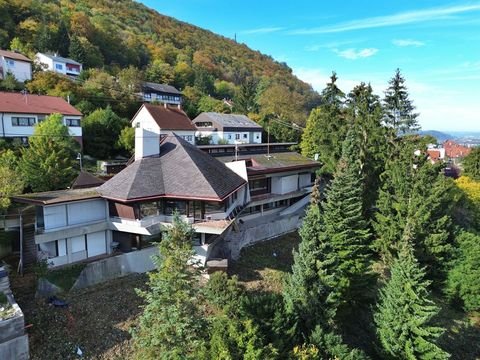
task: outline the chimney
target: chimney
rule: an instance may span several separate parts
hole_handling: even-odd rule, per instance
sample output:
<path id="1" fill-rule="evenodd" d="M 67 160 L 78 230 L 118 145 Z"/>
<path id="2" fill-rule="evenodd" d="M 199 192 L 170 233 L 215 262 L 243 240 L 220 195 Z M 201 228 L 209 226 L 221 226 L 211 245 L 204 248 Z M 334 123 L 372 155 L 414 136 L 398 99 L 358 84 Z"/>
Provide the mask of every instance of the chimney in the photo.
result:
<path id="1" fill-rule="evenodd" d="M 160 155 L 160 134 L 155 132 L 150 129 L 146 129 L 139 127 L 135 127 L 135 161 L 147 157 L 152 157 Z"/>
<path id="2" fill-rule="evenodd" d="M 168 106 L 166 102 L 165 101 L 164 104 L 164 108 L 166 108 L 167 110 Z"/>

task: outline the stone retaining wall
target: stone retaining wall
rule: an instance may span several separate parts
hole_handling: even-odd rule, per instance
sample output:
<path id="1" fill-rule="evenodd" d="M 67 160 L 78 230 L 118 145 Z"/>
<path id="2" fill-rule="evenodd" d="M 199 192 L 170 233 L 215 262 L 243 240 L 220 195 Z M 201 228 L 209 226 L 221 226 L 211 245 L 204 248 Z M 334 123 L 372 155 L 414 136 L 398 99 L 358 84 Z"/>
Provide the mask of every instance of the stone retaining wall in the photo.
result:
<path id="1" fill-rule="evenodd" d="M 290 216 L 281 218 L 268 223 L 265 223 L 250 227 L 242 225 L 239 226 L 239 230 L 238 232 L 231 230 L 230 233 L 225 236 L 225 246 L 229 249 L 231 258 L 237 260 L 240 256 L 241 248 L 252 245 L 256 243 L 274 238 L 297 230 L 301 223 L 300 214 Z"/>
<path id="2" fill-rule="evenodd" d="M 82 271 L 72 288 L 73 289 L 79 289 L 87 287 L 113 279 L 133 273 L 143 273 L 154 270 L 155 266 L 151 258 L 154 255 L 158 254 L 158 247 L 155 246 L 107 258 L 89 263 L 86 266 Z"/>

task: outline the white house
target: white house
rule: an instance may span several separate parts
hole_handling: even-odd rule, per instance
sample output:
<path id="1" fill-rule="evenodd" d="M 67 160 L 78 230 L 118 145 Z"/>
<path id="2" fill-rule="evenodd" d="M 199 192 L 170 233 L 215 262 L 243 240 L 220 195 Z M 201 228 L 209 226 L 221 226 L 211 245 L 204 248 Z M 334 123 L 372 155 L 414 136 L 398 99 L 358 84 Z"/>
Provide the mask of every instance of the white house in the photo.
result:
<path id="1" fill-rule="evenodd" d="M 23 82 L 32 79 L 32 69 L 31 65 L 32 61 L 25 56 L 17 52 L 8 51 L 4 50 L 0 50 L 0 80 L 4 79 L 7 74 L 10 73 L 19 81 Z"/>
<path id="2" fill-rule="evenodd" d="M 54 54 L 37 53 L 35 61 L 39 64 L 45 66 L 45 70 L 53 71 L 64 75 L 71 76 L 75 77 L 79 75 L 82 70 L 82 64 L 76 61 L 71 59 L 58 56 Z"/>
<path id="3" fill-rule="evenodd" d="M 56 113 L 63 115 L 63 121 L 64 125 L 68 126 L 70 134 L 81 144 L 82 142 L 82 132 L 81 123 L 82 113 L 69 104 L 63 99 L 59 97 L 5 92 L 0 92 L 0 138 L 18 138 L 25 142 L 33 134 L 35 125 L 44 120 L 46 116 Z"/>
<path id="4" fill-rule="evenodd" d="M 166 105 L 168 104 L 161 105 L 143 104 L 134 116 L 132 120 L 132 127 L 135 127 L 136 146 L 135 151 L 137 159 L 147 156 L 151 153 L 157 153 L 159 145 L 158 141 L 151 141 L 155 136 L 160 135 L 160 137 L 172 135 L 174 133 L 190 143 L 195 145 L 195 127 L 185 113 L 177 107 Z M 145 141 L 139 141 L 139 138 L 144 138 Z M 150 146 L 154 146 L 151 150 L 147 149 Z M 137 146 L 139 143 L 142 146 Z"/>
<path id="5" fill-rule="evenodd" d="M 203 112 L 193 120 L 193 122 L 197 129 L 196 135 L 199 137 L 211 137 L 210 143 L 213 144 L 236 144 L 234 143 L 259 144 L 262 142 L 262 127 L 244 115 L 238 114 L 225 114 L 210 112 Z"/>

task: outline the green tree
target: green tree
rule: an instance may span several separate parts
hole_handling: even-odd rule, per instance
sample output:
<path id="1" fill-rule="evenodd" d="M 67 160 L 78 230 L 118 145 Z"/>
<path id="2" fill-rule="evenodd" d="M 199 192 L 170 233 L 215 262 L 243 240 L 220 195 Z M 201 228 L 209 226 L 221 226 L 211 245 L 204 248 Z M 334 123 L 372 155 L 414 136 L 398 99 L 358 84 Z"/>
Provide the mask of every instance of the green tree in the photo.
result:
<path id="1" fill-rule="evenodd" d="M 211 112 L 226 113 L 230 113 L 231 109 L 221 100 L 218 100 L 213 98 L 209 96 L 202 96 L 199 101 L 197 107 L 198 112 Z"/>
<path id="2" fill-rule="evenodd" d="M 63 189 L 70 185 L 75 175 L 74 165 L 75 157 L 79 149 L 79 145 L 72 137 L 69 133 L 67 126 L 63 125 L 61 114 L 53 114 L 48 117 L 42 122 L 35 126 L 33 135 L 29 139 L 29 147 L 22 149 L 22 156 L 18 166 L 25 182 L 34 191 L 45 191 Z"/>
<path id="3" fill-rule="evenodd" d="M 476 311 L 480 310 L 480 235 L 471 232 L 463 231 L 457 235 L 456 240 L 457 249 L 455 258 L 448 274 L 446 293 L 452 301 L 461 303 L 466 311 Z"/>
<path id="4" fill-rule="evenodd" d="M 334 289 L 339 301 L 339 305 L 346 304 L 353 305 L 364 297 L 370 259 L 370 253 L 369 248 L 371 240 L 371 236 L 367 221 L 365 219 L 363 209 L 363 184 L 364 180 L 359 157 L 359 137 L 357 129 L 351 128 L 343 145 L 342 156 L 338 163 L 334 178 L 327 188 L 323 205 L 322 219 L 323 227 L 320 237 L 321 242 L 330 244 L 332 250 L 325 255 L 328 263 L 336 265 L 333 270 L 336 274 Z"/>
<path id="5" fill-rule="evenodd" d="M 462 162 L 464 173 L 464 175 L 469 177 L 477 181 L 480 181 L 480 147 L 475 147 L 470 153 L 470 154 L 465 157 Z"/>
<path id="6" fill-rule="evenodd" d="M 385 129 L 382 124 L 383 114 L 383 109 L 378 96 L 373 94 L 372 86 L 362 83 L 356 86 L 348 95 L 346 103 L 348 123 L 353 124 L 359 128 L 359 156 L 364 177 L 364 207 L 365 211 L 370 212 L 376 201 L 380 185 L 380 175 L 384 170 L 385 162 L 387 158 L 388 151 L 385 140 L 386 136 Z"/>
<path id="7" fill-rule="evenodd" d="M 442 280 L 445 274 L 446 265 L 451 255 L 451 211 L 454 204 L 453 197 L 454 186 L 451 180 L 446 178 L 441 172 L 440 165 L 432 165 L 427 158 L 425 144 L 416 137 L 405 137 L 399 142 L 397 155 L 386 163 L 386 170 L 382 176 L 383 182 L 377 203 L 377 210 L 373 224 L 376 235 L 373 246 L 387 264 L 391 263 L 396 256 L 401 243 L 399 242 L 407 224 L 407 219 L 411 219 L 411 227 L 415 255 L 422 265 L 428 267 L 429 275 Z"/>
<path id="8" fill-rule="evenodd" d="M 197 304 L 201 302 L 199 284 L 199 269 L 192 266 L 191 261 L 195 253 L 192 247 L 192 228 L 175 213 L 172 227 L 168 229 L 164 238 L 159 245 L 160 256 L 153 257 L 157 270 L 149 273 L 149 291 L 138 291 L 139 295 L 146 301 L 137 326 L 133 332 L 135 351 L 138 358 L 145 359 L 199 359 L 205 345 L 206 324 Z"/>
<path id="9" fill-rule="evenodd" d="M 129 153 L 133 153 L 135 146 L 135 129 L 131 127 L 127 126 L 121 130 L 116 146 L 119 148 L 123 148 L 124 149 Z"/>
<path id="10" fill-rule="evenodd" d="M 110 106 L 105 109 L 98 109 L 83 119 L 82 124 L 84 149 L 86 153 L 98 159 L 106 159 L 115 154 L 116 146 L 122 130 L 129 125 L 127 120 L 120 117 L 114 113 Z"/>
<path id="11" fill-rule="evenodd" d="M 21 193 L 24 187 L 24 183 L 21 177 L 18 176 L 17 169 L 18 160 L 13 151 L 9 149 L 0 153 L 0 214 L 7 210 L 11 203 L 10 196 Z"/>
<path id="12" fill-rule="evenodd" d="M 0 81 L 0 89 L 4 89 L 8 91 L 12 91 L 19 90 L 23 87 L 21 83 L 17 80 L 13 74 L 9 72 L 8 71 L 3 80 Z"/>
<path id="13" fill-rule="evenodd" d="M 173 84 L 174 78 L 175 77 L 174 73 L 174 69 L 167 63 L 160 60 L 155 60 L 149 64 L 145 71 L 145 77 L 147 81 L 163 84 Z"/>
<path id="14" fill-rule="evenodd" d="M 397 69 L 394 76 L 389 82 L 389 86 L 386 91 L 383 101 L 386 115 L 384 120 L 387 126 L 392 128 L 394 132 L 393 136 L 400 134 L 405 134 L 416 131 L 420 128 L 417 118 L 419 114 L 414 112 L 415 111 L 415 107 L 409 97 L 408 91 L 405 83 L 405 79 L 401 74 L 400 69 Z"/>
<path id="15" fill-rule="evenodd" d="M 320 173 L 331 176 L 335 171 L 338 161 L 342 154 L 342 144 L 345 138 L 347 131 L 347 123 L 345 118 L 344 103 L 344 93 L 338 88 L 336 83 L 338 79 L 334 72 L 322 93 L 322 104 L 311 112 L 306 124 L 300 145 L 301 149 L 303 155 L 312 158 L 318 156 L 318 159 L 322 165 Z"/>
<path id="16" fill-rule="evenodd" d="M 246 77 L 236 92 L 234 98 L 234 112 L 241 113 L 247 115 L 251 112 L 258 112 L 257 95 L 257 90 L 258 82 L 255 78 L 251 77 Z"/>
<path id="17" fill-rule="evenodd" d="M 414 256 L 412 246 L 408 242 L 410 237 L 406 235 L 403 246 L 391 268 L 391 276 L 387 283 L 380 291 L 379 301 L 374 318 L 377 329 L 377 333 L 384 352 L 388 358 L 397 359 L 446 359 L 450 356 L 435 344 L 436 339 L 443 333 L 443 329 L 431 325 L 432 318 L 438 313 L 438 309 L 430 299 L 428 289 L 429 283 L 425 278 L 425 273 Z"/>

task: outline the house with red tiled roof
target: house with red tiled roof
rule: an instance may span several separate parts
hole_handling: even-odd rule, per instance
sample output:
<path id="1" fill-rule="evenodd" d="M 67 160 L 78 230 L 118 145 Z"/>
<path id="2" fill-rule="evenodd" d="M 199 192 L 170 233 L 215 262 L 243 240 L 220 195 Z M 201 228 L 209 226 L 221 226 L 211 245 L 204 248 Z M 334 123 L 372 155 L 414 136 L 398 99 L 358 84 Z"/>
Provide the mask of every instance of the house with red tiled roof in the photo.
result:
<path id="1" fill-rule="evenodd" d="M 58 113 L 62 115 L 64 125 L 68 126 L 70 134 L 81 144 L 82 142 L 82 132 L 81 123 L 82 113 L 60 97 L 4 92 L 0 92 L 0 138 L 16 138 L 21 139 L 24 143 L 33 134 L 35 125 L 42 121 L 51 114 Z"/>
<path id="2" fill-rule="evenodd" d="M 4 79 L 7 74 L 10 73 L 14 76 L 16 80 L 23 82 L 27 80 L 31 80 L 32 76 L 32 61 L 25 56 L 17 52 L 12 51 L 0 50 L 0 80 Z"/>
<path id="3" fill-rule="evenodd" d="M 145 140 L 138 142 L 143 145 L 135 148 L 136 153 L 135 158 L 141 158 L 158 152 L 159 144 L 158 138 L 162 138 L 166 136 L 170 136 L 174 133 L 188 142 L 194 145 L 196 128 L 186 113 L 176 106 L 169 106 L 168 104 L 156 105 L 145 103 L 140 108 L 134 116 L 132 120 L 132 125 L 135 129 L 135 138 L 141 138 Z"/>
<path id="4" fill-rule="evenodd" d="M 448 140 L 443 143 L 443 146 L 445 150 L 445 156 L 450 159 L 455 161 L 463 158 L 468 155 L 471 151 L 471 148 L 461 145 L 451 140 Z"/>

